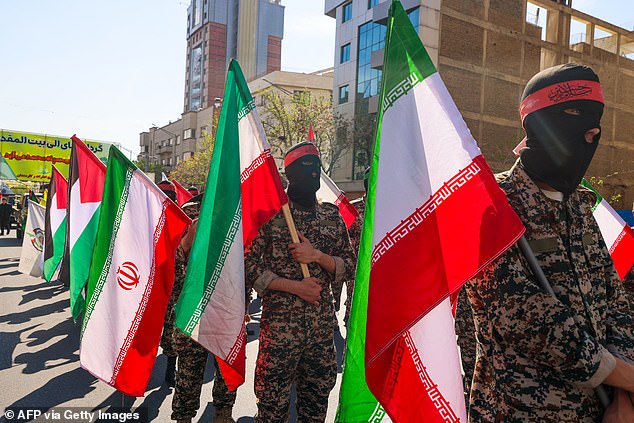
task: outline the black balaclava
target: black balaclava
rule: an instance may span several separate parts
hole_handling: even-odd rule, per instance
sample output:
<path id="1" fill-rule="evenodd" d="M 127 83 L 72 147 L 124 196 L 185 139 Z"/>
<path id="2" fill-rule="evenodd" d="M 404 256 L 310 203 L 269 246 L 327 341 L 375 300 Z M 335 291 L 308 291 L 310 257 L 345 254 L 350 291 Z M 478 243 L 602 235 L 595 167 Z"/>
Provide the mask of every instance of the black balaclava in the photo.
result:
<path id="1" fill-rule="evenodd" d="M 164 180 L 157 184 L 160 189 L 173 201 L 176 202 L 177 200 L 177 195 L 176 193 L 174 184 L 167 180 Z"/>
<path id="2" fill-rule="evenodd" d="M 315 206 L 316 202 L 316 193 L 320 186 L 320 179 L 321 167 L 319 151 L 315 145 L 309 142 L 302 142 L 291 147 L 286 153 L 284 160 L 285 173 L 288 181 L 288 185 L 287 194 L 291 201 L 307 208 L 311 208 Z"/>
<path id="3" fill-rule="evenodd" d="M 594 137 L 594 141 L 590 144 L 585 141 L 585 133 L 590 129 L 599 128 L 604 106 L 602 92 L 598 77 L 590 67 L 574 64 L 565 64 L 543 70 L 530 79 L 524 91 L 520 108 L 523 126 L 526 132 L 526 147 L 520 151 L 521 162 L 528 175 L 535 181 L 542 182 L 567 195 L 571 194 L 577 188 L 589 166 L 598 145 L 600 133 Z M 565 109 L 576 109 L 580 112 L 578 116 L 565 113 Z"/>

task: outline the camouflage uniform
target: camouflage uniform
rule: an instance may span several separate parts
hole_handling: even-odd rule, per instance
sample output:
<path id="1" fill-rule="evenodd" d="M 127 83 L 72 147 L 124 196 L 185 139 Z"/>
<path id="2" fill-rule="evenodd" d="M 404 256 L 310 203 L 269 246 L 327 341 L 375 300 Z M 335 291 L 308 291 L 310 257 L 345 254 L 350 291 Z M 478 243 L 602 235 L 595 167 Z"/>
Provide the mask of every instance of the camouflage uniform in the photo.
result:
<path id="1" fill-rule="evenodd" d="M 355 256 L 351 248 L 347 230 L 336 206 L 325 202 L 310 210 L 300 210 L 299 206 L 291 208 L 296 227 L 317 249 L 334 258 L 336 266 L 333 276 L 313 262 L 308 265 L 311 276 L 320 279 L 322 288 L 319 305 L 313 305 L 290 293 L 266 289 L 270 282 L 279 276 L 297 281 L 303 279 L 299 264 L 292 259 L 288 246 L 292 241 L 282 213 L 277 215 L 261 228 L 246 258 L 247 282 L 247 292 L 254 288 L 262 299 L 262 314 L 260 326 L 259 347 L 255 377 L 255 391 L 258 402 L 258 414 L 255 422 L 285 422 L 288 418 L 290 387 L 295 381 L 297 390 L 297 414 L 299 422 L 325 421 L 329 394 L 335 384 L 337 369 L 333 335 L 336 324 L 331 286 L 349 278 L 354 265 Z"/>
<path id="2" fill-rule="evenodd" d="M 477 329 L 477 353 L 469 410 L 471 421 L 540 422 L 598 422 L 603 411 L 593 390 L 615 367 L 615 355 L 628 360 L 634 360 L 634 325 L 615 270 L 591 210 L 595 202 L 595 194 L 581 187 L 561 202 L 547 198 L 527 175 L 519 161 L 508 173 L 499 176 L 499 183 L 526 227 L 526 236 L 557 297 L 553 298 L 539 286 L 517 246 L 512 247 L 466 286 Z"/>
<path id="3" fill-rule="evenodd" d="M 179 245 L 176 252 L 175 265 L 175 274 L 173 287 L 164 320 L 164 324 L 160 344 L 164 354 L 169 357 L 176 357 L 177 353 L 175 349 L 173 336 L 174 332 L 174 324 L 175 314 L 174 307 L 177 300 L 181 293 L 185 276 L 185 266 L 186 260 L 183 250 Z"/>
<path id="4" fill-rule="evenodd" d="M 175 313 L 174 308 L 182 290 L 185 278 L 188 256 L 179 244 L 176 254 L 176 264 L 174 285 L 169 303 L 161 345 L 165 351 L 165 345 L 178 355 L 178 365 L 176 375 L 176 382 L 172 404 L 172 420 L 191 418 L 195 416 L 200 406 L 200 398 L 208 353 L 208 351 L 174 326 Z M 232 407 L 236 398 L 236 390 L 230 393 L 214 359 L 216 369 L 212 394 L 214 408 Z M 187 203 L 183 206 L 183 210 L 192 220 L 198 218 L 200 211 L 200 203 Z M 169 333 L 173 334 L 172 339 L 168 339 L 166 335 L 167 321 L 171 322 Z"/>
<path id="5" fill-rule="evenodd" d="M 365 196 L 351 202 L 359 214 L 359 215 L 348 230 L 353 250 L 357 256 L 359 252 L 360 240 L 362 231 L 366 200 Z M 352 299 L 354 291 L 355 272 L 354 271 L 350 280 L 346 281 L 346 286 L 347 296 L 345 304 L 346 310 L 344 321 L 347 325 L 349 318 L 351 309 Z"/>
<path id="6" fill-rule="evenodd" d="M 463 385 L 465 397 L 465 404 L 469 404 L 470 392 L 476 358 L 476 347 L 475 330 L 473 316 L 465 288 L 461 289 L 458 295 L 456 307 L 455 329 L 456 333 L 462 361 L 463 374 Z"/>
<path id="7" fill-rule="evenodd" d="M 631 316 L 634 316 L 634 266 L 625 278 L 623 284 L 625 293 L 629 303 Z"/>

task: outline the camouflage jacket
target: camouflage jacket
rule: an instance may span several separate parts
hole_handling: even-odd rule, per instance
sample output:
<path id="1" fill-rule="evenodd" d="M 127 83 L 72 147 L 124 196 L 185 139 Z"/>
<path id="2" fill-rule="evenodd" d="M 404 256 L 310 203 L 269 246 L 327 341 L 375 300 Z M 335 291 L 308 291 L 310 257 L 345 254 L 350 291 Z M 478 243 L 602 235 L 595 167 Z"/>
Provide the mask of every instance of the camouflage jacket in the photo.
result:
<path id="1" fill-rule="evenodd" d="M 301 210 L 296 207 L 291 207 L 293 218 L 298 231 L 302 233 L 316 248 L 334 258 L 336 266 L 334 274 L 330 274 L 313 262 L 308 267 L 311 277 L 319 278 L 322 284 L 321 297 L 318 306 L 312 305 L 293 294 L 266 289 L 271 281 L 279 277 L 295 280 L 303 279 L 299 263 L 293 260 L 288 247 L 292 242 L 289 231 L 281 211 L 261 228 L 249 251 L 246 255 L 246 270 L 247 292 L 254 288 L 262 298 L 262 320 L 273 316 L 294 316 L 301 315 L 311 320 L 319 319 L 325 324 L 336 326 L 331 285 L 340 283 L 350 278 L 354 269 L 356 257 L 352 250 L 347 230 L 336 206 L 329 203 L 317 204 L 314 210 Z"/>
<path id="2" fill-rule="evenodd" d="M 365 197 L 353 200 L 351 203 L 355 208 L 359 214 L 349 229 L 349 234 L 353 249 L 357 255 L 359 251 L 360 240 L 363 224 L 365 209 L 366 201 Z"/>
<path id="3" fill-rule="evenodd" d="M 526 237 L 555 293 L 556 299 L 545 293 L 536 281 L 517 246 L 512 247 L 466 286 L 475 321 L 477 341 L 477 356 L 470 402 L 470 420 L 475 421 L 595 421 L 600 418 L 602 411 L 594 390 L 616 366 L 614 356 L 634 360 L 634 325 L 616 272 L 591 210 L 595 202 L 595 194 L 581 187 L 561 203 L 546 197 L 527 175 L 518 161 L 509 172 L 499 176 L 499 184 L 526 227 Z"/>
<path id="4" fill-rule="evenodd" d="M 629 302 L 630 310 L 632 315 L 634 315 L 634 266 L 625 278 L 623 282 L 624 290 Z"/>
<path id="5" fill-rule="evenodd" d="M 188 252 L 187 254 L 179 244 L 176 251 L 174 283 L 168 306 L 168 312 L 173 312 L 173 308 L 178 301 L 178 299 L 182 291 L 186 274 L 186 270 L 188 258 Z M 185 203 L 182 208 L 189 218 L 193 220 L 199 218 L 201 204 L 197 202 L 195 203 Z"/>

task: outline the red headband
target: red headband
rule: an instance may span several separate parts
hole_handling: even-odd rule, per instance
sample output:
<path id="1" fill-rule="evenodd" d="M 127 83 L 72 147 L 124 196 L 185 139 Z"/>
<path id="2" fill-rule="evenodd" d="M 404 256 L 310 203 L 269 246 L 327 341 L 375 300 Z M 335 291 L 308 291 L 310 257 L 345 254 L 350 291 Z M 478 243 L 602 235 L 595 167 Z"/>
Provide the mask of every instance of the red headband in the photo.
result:
<path id="1" fill-rule="evenodd" d="M 525 98 L 520 107 L 520 113 L 522 125 L 527 115 L 544 108 L 557 104 L 569 101 L 584 100 L 593 100 L 604 104 L 604 98 L 600 82 L 585 80 L 573 80 L 552 85 L 539 90 Z"/>
<path id="2" fill-rule="evenodd" d="M 287 167 L 296 160 L 306 155 L 315 155 L 318 157 L 320 157 L 319 151 L 315 145 L 311 144 L 306 144 L 291 151 L 285 156 L 284 161 L 284 167 Z"/>

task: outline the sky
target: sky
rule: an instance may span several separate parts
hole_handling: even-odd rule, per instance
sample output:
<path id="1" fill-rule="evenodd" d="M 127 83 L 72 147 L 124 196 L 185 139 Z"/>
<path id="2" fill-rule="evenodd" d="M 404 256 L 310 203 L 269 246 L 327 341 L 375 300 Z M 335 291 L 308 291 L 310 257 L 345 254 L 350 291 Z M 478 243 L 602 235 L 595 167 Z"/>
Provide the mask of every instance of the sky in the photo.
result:
<path id="1" fill-rule="evenodd" d="M 139 150 L 139 134 L 154 124 L 161 126 L 178 119 L 183 111 L 186 41 L 187 0 L 42 0 L 36 1 L 0 0 L 0 128 L 28 132 L 65 136 L 76 133 L 79 138 L 120 143 L 126 153 L 135 157 Z M 334 52 L 335 20 L 323 14 L 325 0 L 282 0 L 285 10 L 285 25 L 282 46 L 282 70 L 308 72 L 333 66 Z M 634 28 L 634 0 L 572 0 L 575 8 L 621 26 Z"/>

